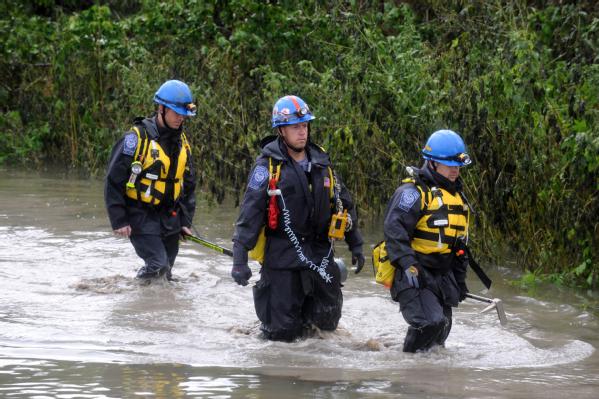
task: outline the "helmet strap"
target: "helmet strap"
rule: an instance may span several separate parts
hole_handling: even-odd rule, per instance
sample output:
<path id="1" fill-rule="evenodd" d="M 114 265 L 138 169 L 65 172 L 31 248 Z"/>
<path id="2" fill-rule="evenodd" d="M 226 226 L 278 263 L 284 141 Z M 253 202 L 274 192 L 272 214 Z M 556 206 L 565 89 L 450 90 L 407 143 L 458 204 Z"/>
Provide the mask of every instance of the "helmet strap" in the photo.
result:
<path id="1" fill-rule="evenodd" d="M 436 173 L 437 169 L 437 162 L 430 160 L 426 160 L 426 162 L 431 170 L 435 171 Z"/>
<path id="2" fill-rule="evenodd" d="M 160 105 L 159 108 L 159 113 L 162 119 L 162 124 L 163 122 L 164 126 L 170 130 L 177 130 L 168 125 L 166 118 L 166 109 L 167 107 L 163 105 Z"/>
<path id="3" fill-rule="evenodd" d="M 282 133 L 281 126 L 278 126 L 277 129 L 279 137 L 282 139 L 286 146 L 286 147 L 290 149 L 296 153 L 301 153 L 305 151 L 305 147 L 303 148 L 298 148 L 293 146 L 288 143 Z M 307 143 L 311 142 L 310 141 L 310 124 L 308 124 L 308 130 Z"/>
<path id="4" fill-rule="evenodd" d="M 289 144 L 284 140 L 287 147 L 293 151 L 299 154 L 305 151 L 305 148 L 298 148 L 294 147 Z"/>

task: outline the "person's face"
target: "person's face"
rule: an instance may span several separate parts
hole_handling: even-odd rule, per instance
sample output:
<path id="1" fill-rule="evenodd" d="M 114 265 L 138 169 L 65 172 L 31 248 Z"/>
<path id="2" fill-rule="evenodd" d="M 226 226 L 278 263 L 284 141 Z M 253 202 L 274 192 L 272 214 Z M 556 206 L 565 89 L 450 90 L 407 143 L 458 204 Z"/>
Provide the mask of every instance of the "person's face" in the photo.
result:
<path id="1" fill-rule="evenodd" d="M 437 167 L 436 169 L 437 173 L 438 173 L 446 178 L 452 182 L 455 182 L 459 176 L 460 171 L 460 167 L 458 166 L 448 166 L 440 163 L 436 163 Z"/>
<path id="2" fill-rule="evenodd" d="M 287 144 L 297 149 L 302 149 L 306 147 L 308 136 L 308 122 L 302 122 L 296 124 L 290 125 L 286 125 L 281 127 L 281 133 Z"/>
<path id="3" fill-rule="evenodd" d="M 168 126 L 173 129 L 178 129 L 182 124 L 187 117 L 188 116 L 181 115 L 176 112 L 168 107 L 164 107 L 165 112 L 164 115 L 165 120 L 167 125 Z"/>

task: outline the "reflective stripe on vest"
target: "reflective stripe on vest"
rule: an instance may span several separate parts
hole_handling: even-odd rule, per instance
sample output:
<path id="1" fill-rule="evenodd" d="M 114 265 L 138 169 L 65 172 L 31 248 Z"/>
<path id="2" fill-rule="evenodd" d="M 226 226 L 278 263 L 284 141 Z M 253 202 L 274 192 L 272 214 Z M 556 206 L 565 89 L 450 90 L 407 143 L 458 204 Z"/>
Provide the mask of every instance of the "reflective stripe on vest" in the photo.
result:
<path id="1" fill-rule="evenodd" d="M 143 138 L 137 126 L 135 126 L 131 129 L 138 135 L 138 145 L 134 155 L 134 159 L 142 162 L 142 171 L 139 176 L 135 188 L 130 188 L 126 189 L 126 196 L 135 200 L 139 200 L 152 205 L 158 205 L 164 197 L 167 183 L 173 184 L 173 200 L 177 200 L 181 194 L 183 187 L 183 178 L 187 164 L 188 154 L 191 150 L 184 133 L 181 134 L 182 144 L 176 166 L 177 167 L 174 178 L 169 181 L 168 176 L 171 160 L 166 154 L 157 141 L 149 139 L 145 133 Z"/>

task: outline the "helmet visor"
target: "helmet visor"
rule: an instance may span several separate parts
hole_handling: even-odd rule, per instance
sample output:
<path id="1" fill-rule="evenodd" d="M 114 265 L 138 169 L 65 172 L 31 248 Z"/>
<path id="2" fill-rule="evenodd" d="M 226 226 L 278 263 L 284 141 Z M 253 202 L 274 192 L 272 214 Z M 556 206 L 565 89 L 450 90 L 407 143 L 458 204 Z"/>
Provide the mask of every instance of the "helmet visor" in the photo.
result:
<path id="1" fill-rule="evenodd" d="M 179 114 L 183 115 L 192 116 L 196 115 L 197 108 L 195 104 L 190 102 L 175 102 L 166 100 L 156 95 L 156 99 L 162 104 L 172 109 Z"/>
<path id="2" fill-rule="evenodd" d="M 466 166 L 471 165 L 472 161 L 470 157 L 467 153 L 461 153 L 451 156 L 432 156 L 434 155 L 423 153 L 432 160 L 451 166 Z"/>

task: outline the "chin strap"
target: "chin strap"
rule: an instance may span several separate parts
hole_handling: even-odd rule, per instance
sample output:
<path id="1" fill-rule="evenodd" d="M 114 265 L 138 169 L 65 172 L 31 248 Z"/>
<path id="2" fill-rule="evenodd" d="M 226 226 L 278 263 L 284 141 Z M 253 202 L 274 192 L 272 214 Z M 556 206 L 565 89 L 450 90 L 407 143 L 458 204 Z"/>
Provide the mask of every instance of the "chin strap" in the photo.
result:
<path id="1" fill-rule="evenodd" d="M 288 148 L 297 153 L 301 153 L 306 150 L 304 149 L 306 148 L 301 148 L 301 149 L 294 147 L 289 144 L 284 140 L 285 143 Z"/>
<path id="2" fill-rule="evenodd" d="M 170 130 L 175 131 L 173 130 L 177 130 L 168 125 L 165 115 L 165 111 L 166 107 L 162 105 L 160 115 L 161 115 L 163 124 Z M 179 129 L 183 128 L 182 127 L 182 125 L 181 125 Z"/>

